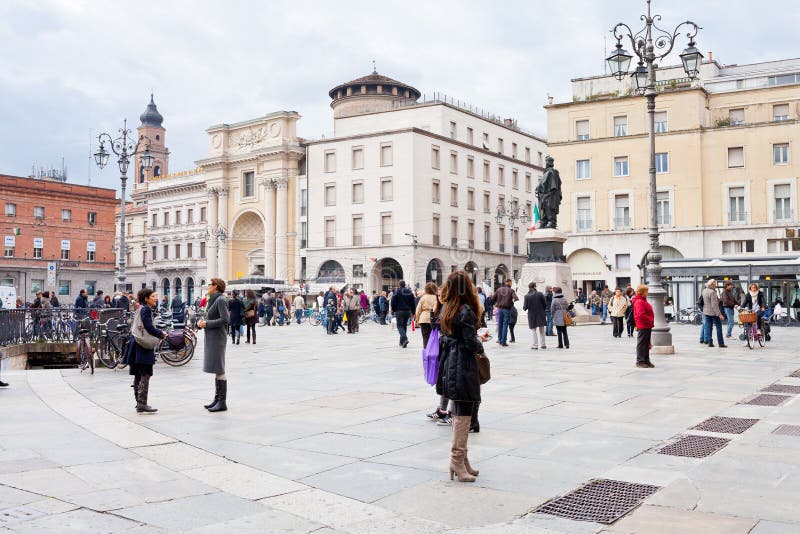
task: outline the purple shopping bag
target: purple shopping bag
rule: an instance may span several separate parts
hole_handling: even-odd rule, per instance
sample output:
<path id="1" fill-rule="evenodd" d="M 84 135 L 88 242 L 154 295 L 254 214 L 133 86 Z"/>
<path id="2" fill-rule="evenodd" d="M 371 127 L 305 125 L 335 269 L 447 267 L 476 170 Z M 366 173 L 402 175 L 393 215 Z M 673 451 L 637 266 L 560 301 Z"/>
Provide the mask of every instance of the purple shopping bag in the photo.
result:
<path id="1" fill-rule="evenodd" d="M 423 366 L 426 382 L 430 385 L 435 385 L 437 380 L 438 370 L 439 342 L 439 332 L 438 328 L 434 328 L 431 332 L 427 346 L 422 351 Z"/>

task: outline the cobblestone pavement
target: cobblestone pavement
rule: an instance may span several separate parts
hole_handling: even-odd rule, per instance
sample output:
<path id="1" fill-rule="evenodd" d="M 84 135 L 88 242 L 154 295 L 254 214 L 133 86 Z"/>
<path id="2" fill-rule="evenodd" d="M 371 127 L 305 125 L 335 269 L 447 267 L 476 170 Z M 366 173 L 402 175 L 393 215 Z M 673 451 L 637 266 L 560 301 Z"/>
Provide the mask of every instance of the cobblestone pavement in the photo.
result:
<path id="1" fill-rule="evenodd" d="M 228 347 L 229 412 L 209 415 L 202 407 L 213 395 L 213 377 L 202 373 L 202 345 L 193 361 L 179 369 L 157 363 L 149 401 L 160 410 L 156 415 L 136 415 L 127 372 L 101 369 L 93 377 L 77 370 L 4 372 L 12 387 L 0 392 L 0 530 L 18 532 L 345 532 L 349 533 L 454 532 L 752 532 L 758 534 L 800 531 L 800 428 L 781 425 L 800 425 L 800 403 L 793 392 L 778 406 L 741 404 L 774 383 L 800 386 L 800 379 L 788 376 L 800 368 L 800 329 L 778 327 L 768 348 L 751 350 L 734 341 L 727 350 L 699 345 L 697 327 L 673 326 L 677 355 L 654 357 L 655 370 L 634 368 L 634 339 L 613 339 L 610 325 L 571 328 L 571 349 L 530 350 L 528 332 L 518 327 L 517 343 L 505 348 L 489 343 L 494 378 L 484 386 L 480 433 L 469 435 L 470 458 L 481 474 L 473 485 L 449 481 L 447 474 L 451 430 L 425 419 L 437 399 L 422 377 L 420 332 L 414 332 L 408 349 L 398 348 L 396 331 L 368 323 L 359 334 L 330 336 L 310 325 L 258 328 L 258 344 Z M 575 490 L 594 478 L 654 485 L 660 488 L 634 510 L 610 525 L 533 512 L 542 503 Z M 685 434 L 729 439 L 722 448 L 703 458 L 658 454 L 660 449 Z M 758 420 L 738 435 L 691 429 L 712 416 Z"/>

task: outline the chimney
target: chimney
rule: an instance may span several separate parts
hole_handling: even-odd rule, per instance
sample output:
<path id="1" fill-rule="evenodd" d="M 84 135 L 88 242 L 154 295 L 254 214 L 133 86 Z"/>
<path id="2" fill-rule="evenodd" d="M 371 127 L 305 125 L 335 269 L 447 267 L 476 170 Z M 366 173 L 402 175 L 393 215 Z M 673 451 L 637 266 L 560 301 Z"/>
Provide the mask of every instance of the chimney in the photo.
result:
<path id="1" fill-rule="evenodd" d="M 709 56 L 709 61 L 713 61 L 713 52 L 711 51 L 708 52 Z"/>

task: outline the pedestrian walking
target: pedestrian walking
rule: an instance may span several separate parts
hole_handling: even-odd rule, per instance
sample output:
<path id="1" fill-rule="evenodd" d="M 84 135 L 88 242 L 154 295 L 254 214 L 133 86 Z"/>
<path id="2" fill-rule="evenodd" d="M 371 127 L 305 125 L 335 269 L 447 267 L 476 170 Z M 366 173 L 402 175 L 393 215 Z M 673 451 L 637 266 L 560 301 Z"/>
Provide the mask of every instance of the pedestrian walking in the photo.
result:
<path id="1" fill-rule="evenodd" d="M 530 348 L 535 350 L 542 349 L 546 349 L 546 344 L 545 329 L 547 322 L 546 305 L 546 299 L 545 295 L 537 290 L 537 286 L 535 282 L 530 282 L 528 286 L 530 291 L 524 296 L 523 311 L 527 311 L 528 324 L 531 334 L 532 339 Z"/>
<path id="2" fill-rule="evenodd" d="M 608 312 L 611 317 L 613 325 L 613 337 L 620 338 L 622 337 L 623 327 L 623 319 L 627 311 L 629 304 L 627 299 L 620 288 L 616 288 L 615 293 L 608 303 Z"/>
<path id="3" fill-rule="evenodd" d="M 519 300 L 516 294 L 512 288 L 512 281 L 509 277 L 505 282 L 503 286 L 498 289 L 494 294 L 495 300 L 495 305 L 498 309 L 498 341 L 501 346 L 508 346 L 507 340 L 509 321 L 511 313 L 511 309 L 516 301 Z"/>
<path id="4" fill-rule="evenodd" d="M 386 320 L 389 309 L 389 302 L 386 291 L 382 291 L 379 297 L 379 321 L 381 325 L 386 325 Z"/>
<path id="5" fill-rule="evenodd" d="M 440 345 L 440 370 L 437 382 L 437 393 L 454 401 L 453 434 L 449 470 L 451 480 L 455 474 L 460 482 L 474 482 L 478 472 L 472 469 L 468 457 L 468 437 L 473 415 L 481 401 L 478 359 L 484 357 L 483 343 L 488 333 L 482 338 L 477 335 L 477 331 L 480 327 L 480 304 L 470 277 L 464 270 L 451 273 L 442 289 L 442 311 L 440 315 L 440 327 L 442 335 Z"/>
<path id="6" fill-rule="evenodd" d="M 633 337 L 635 326 L 634 312 L 632 303 L 632 299 L 635 295 L 635 291 L 632 286 L 628 285 L 625 291 L 625 295 L 628 301 L 628 307 L 626 311 L 625 317 L 626 329 L 628 337 Z"/>
<path id="7" fill-rule="evenodd" d="M 567 302 L 560 287 L 557 286 L 553 288 L 553 300 L 551 306 L 551 311 L 553 318 L 553 322 L 556 327 L 558 342 L 558 348 L 564 348 L 569 349 L 569 338 L 567 330 L 565 315 L 570 315 L 570 311 L 573 305 Z"/>
<path id="8" fill-rule="evenodd" d="M 515 334 L 514 329 L 516 325 L 518 318 L 518 311 L 516 305 L 512 305 L 509 311 L 508 330 L 508 339 L 507 337 L 509 343 L 515 343 Z"/>
<path id="9" fill-rule="evenodd" d="M 546 321 L 545 336 L 555 336 L 555 333 L 553 331 L 553 322 L 551 310 L 551 306 L 553 297 L 552 286 L 546 286 L 545 291 L 545 315 Z"/>
<path id="10" fill-rule="evenodd" d="M 232 340 L 232 344 L 240 344 L 241 333 L 241 329 L 243 325 L 244 313 L 244 307 L 241 300 L 239 298 L 239 294 L 237 290 L 234 290 L 231 298 L 227 303 L 227 307 L 229 318 L 230 335 Z"/>
<path id="11" fill-rule="evenodd" d="M 302 295 L 298 294 L 294 299 L 293 304 L 294 311 L 297 324 L 301 324 L 302 322 L 305 311 L 305 300 Z"/>
<path id="12" fill-rule="evenodd" d="M 266 326 L 273 326 L 273 321 L 275 306 L 275 297 L 274 293 L 269 292 L 265 300 L 265 322 Z"/>
<path id="13" fill-rule="evenodd" d="M 227 379 L 225 371 L 225 363 L 227 331 L 229 326 L 229 315 L 227 303 L 224 294 L 226 284 L 222 279 L 212 278 L 209 283 L 206 311 L 202 320 L 198 322 L 198 327 L 204 329 L 205 333 L 203 372 L 215 374 L 215 393 L 214 398 L 210 404 L 203 406 L 210 412 L 227 411 Z"/>
<path id="14" fill-rule="evenodd" d="M 397 328 L 400 338 L 400 346 L 404 348 L 408 347 L 409 341 L 407 335 L 407 327 L 410 318 L 415 309 L 414 302 L 414 295 L 403 280 L 398 281 L 398 288 L 392 297 L 390 305 L 393 313 L 396 319 Z"/>
<path id="15" fill-rule="evenodd" d="M 480 312 L 481 326 L 486 329 L 486 295 L 483 291 L 481 287 L 477 287 L 478 298 L 481 306 L 481 314 Z"/>
<path id="16" fill-rule="evenodd" d="M 591 307 L 591 311 L 592 315 L 598 315 L 601 307 L 601 299 L 599 294 L 594 289 L 589 296 L 589 303 Z"/>
<path id="17" fill-rule="evenodd" d="M 604 287 L 600 295 L 602 310 L 602 317 L 601 322 L 606 324 L 608 317 L 608 312 L 609 304 L 611 300 L 614 295 L 610 290 L 608 285 L 604 285 Z"/>
<path id="18" fill-rule="evenodd" d="M 437 286 L 432 282 L 428 282 L 424 288 L 424 295 L 420 298 L 415 311 L 415 321 L 421 332 L 423 344 L 423 348 L 427 347 L 429 338 L 433 327 L 433 314 L 438 302 L 437 295 Z"/>
<path id="19" fill-rule="evenodd" d="M 703 307 L 703 332 L 705 335 L 705 343 L 710 347 L 714 347 L 712 329 L 716 330 L 718 344 L 719 348 L 726 348 L 723 336 L 721 320 L 724 316 L 720 308 L 720 303 L 717 288 L 716 280 L 712 278 L 706 282 L 706 288 L 702 291 Z"/>
<path id="20" fill-rule="evenodd" d="M 361 309 L 361 302 L 360 295 L 351 288 L 342 300 L 342 307 L 347 317 L 347 333 L 352 334 L 357 333 L 359 329 L 359 316 Z"/>
<path id="21" fill-rule="evenodd" d="M 646 299 L 650 288 L 646 285 L 642 284 L 637 287 L 635 295 L 632 300 L 633 313 L 638 335 L 636 349 L 636 354 L 637 358 L 636 367 L 643 368 L 653 368 L 655 367 L 650 360 L 649 353 L 652 346 L 651 339 L 652 329 L 654 326 L 654 314 L 652 306 Z"/>
<path id="22" fill-rule="evenodd" d="M 153 323 L 153 310 L 158 304 L 157 294 L 151 288 L 143 288 L 138 292 L 137 299 L 139 306 L 132 325 L 132 334 L 123 362 L 129 366 L 129 375 L 134 376 L 132 386 L 136 403 L 136 411 L 141 414 L 151 414 L 157 412 L 156 408 L 151 407 L 148 403 L 149 387 L 150 380 L 153 374 L 153 366 L 155 362 L 155 356 L 154 349 L 159 340 L 166 339 L 167 333 L 157 328 Z"/>
<path id="23" fill-rule="evenodd" d="M 246 329 L 246 343 L 251 343 L 251 334 L 252 336 L 252 344 L 256 344 L 256 324 L 258 319 L 257 314 L 257 299 L 254 291 L 248 288 L 245 292 L 245 299 L 243 302 L 244 324 Z"/>
<path id="24" fill-rule="evenodd" d="M 731 339 L 733 338 L 732 331 L 734 324 L 734 312 L 736 304 L 736 300 L 733 294 L 733 288 L 734 284 L 729 281 L 725 283 L 724 289 L 721 295 L 720 304 L 723 312 L 726 318 L 726 338 Z"/>
<path id="25" fill-rule="evenodd" d="M 326 333 L 329 335 L 338 334 L 338 328 L 336 328 L 336 316 L 338 309 L 338 303 L 336 294 L 336 290 L 334 287 L 330 287 L 323 297 L 323 301 L 325 313 L 325 323 Z"/>

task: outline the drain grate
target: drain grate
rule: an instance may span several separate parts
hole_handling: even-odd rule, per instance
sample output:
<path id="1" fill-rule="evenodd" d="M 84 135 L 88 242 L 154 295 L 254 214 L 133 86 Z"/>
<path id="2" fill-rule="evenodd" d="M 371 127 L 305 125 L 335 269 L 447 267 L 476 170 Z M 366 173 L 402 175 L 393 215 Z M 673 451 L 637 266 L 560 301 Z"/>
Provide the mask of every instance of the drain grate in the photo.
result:
<path id="1" fill-rule="evenodd" d="M 796 394 L 800 394 L 800 386 L 793 385 L 779 384 L 772 384 L 760 390 L 766 392 L 781 393 Z"/>
<path id="2" fill-rule="evenodd" d="M 729 443 L 729 439 L 705 436 L 692 435 L 688 435 L 682 437 L 675 442 L 664 447 L 657 452 L 660 454 L 696 458 L 703 458 L 712 455 Z"/>
<path id="3" fill-rule="evenodd" d="M 744 404 L 766 406 L 777 406 L 781 404 L 791 397 L 783 395 L 778 395 L 761 394 L 739 404 Z"/>
<path id="4" fill-rule="evenodd" d="M 726 417 L 711 417 L 691 429 L 717 433 L 740 434 L 747 430 L 760 420 L 753 419 Z"/>
<path id="5" fill-rule="evenodd" d="M 533 511 L 576 520 L 597 522 L 605 524 L 610 524 L 634 509 L 645 499 L 661 488 L 657 486 L 604 479 L 594 479 L 576 490 L 564 496 L 552 499 Z"/>
<path id="6" fill-rule="evenodd" d="M 800 426 L 796 425 L 780 425 L 775 429 L 774 429 L 772 433 L 775 434 L 792 436 L 796 436 L 800 437 Z"/>

